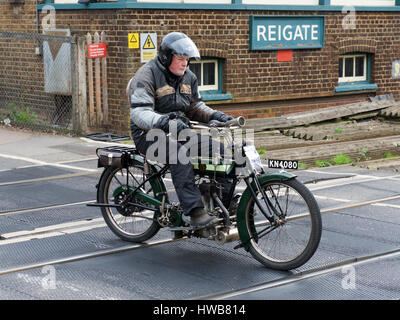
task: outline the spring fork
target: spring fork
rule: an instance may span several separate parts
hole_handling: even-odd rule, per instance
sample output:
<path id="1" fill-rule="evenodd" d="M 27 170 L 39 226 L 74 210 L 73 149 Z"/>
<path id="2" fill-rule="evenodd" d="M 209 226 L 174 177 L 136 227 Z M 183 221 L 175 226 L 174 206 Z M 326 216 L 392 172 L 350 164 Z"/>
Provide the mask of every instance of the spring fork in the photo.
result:
<path id="1" fill-rule="evenodd" d="M 275 215 L 280 218 L 281 216 L 269 198 L 266 194 L 264 190 L 261 186 L 257 177 L 256 173 L 253 173 L 253 178 L 257 187 L 258 191 L 260 192 L 264 200 L 264 202 L 266 202 L 268 206 L 268 209 L 272 216 L 271 209 Z M 278 201 L 276 200 L 276 196 L 271 188 L 271 193 L 273 198 L 275 198 L 275 202 L 281 212 L 282 212 L 282 210 L 280 206 Z"/>
<path id="2" fill-rule="evenodd" d="M 275 215 L 279 215 L 266 195 L 263 191 L 260 185 L 256 175 L 253 173 L 251 176 L 256 185 L 257 189 L 263 197 L 264 201 L 267 205 L 268 213 L 265 211 L 260 202 L 255 191 L 253 189 L 249 180 L 249 178 L 244 179 L 246 184 L 250 191 L 253 197 L 256 204 L 259 208 L 261 212 L 268 220 L 271 224 L 275 222 Z M 273 212 L 270 211 L 272 210 Z"/>

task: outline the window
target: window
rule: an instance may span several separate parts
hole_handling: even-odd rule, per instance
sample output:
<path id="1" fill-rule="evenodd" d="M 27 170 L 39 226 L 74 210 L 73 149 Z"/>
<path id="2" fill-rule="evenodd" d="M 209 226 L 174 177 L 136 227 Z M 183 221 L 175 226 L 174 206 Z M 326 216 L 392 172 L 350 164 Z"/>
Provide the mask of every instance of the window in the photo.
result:
<path id="1" fill-rule="evenodd" d="M 219 84 L 219 73 L 218 64 L 219 64 L 217 59 L 208 59 L 206 60 L 196 61 L 192 61 L 189 68 L 196 76 L 198 80 L 199 87 L 199 91 L 220 91 Z"/>
<path id="2" fill-rule="evenodd" d="M 338 77 L 338 85 L 335 89 L 335 92 L 344 92 L 362 90 L 374 90 L 377 88 L 377 84 L 370 82 L 371 67 L 372 61 L 372 55 L 364 53 L 351 53 L 339 56 Z"/>
<path id="3" fill-rule="evenodd" d="M 352 82 L 367 81 L 367 54 L 358 54 L 356 55 L 345 55 L 339 57 L 339 83 Z"/>
<path id="4" fill-rule="evenodd" d="M 229 93 L 223 93 L 223 85 L 222 81 L 223 77 L 223 59 L 214 58 L 210 57 L 206 57 L 198 61 L 191 61 L 189 67 L 191 71 L 195 74 L 198 80 L 199 90 L 204 101 L 231 100 L 233 96 Z"/>

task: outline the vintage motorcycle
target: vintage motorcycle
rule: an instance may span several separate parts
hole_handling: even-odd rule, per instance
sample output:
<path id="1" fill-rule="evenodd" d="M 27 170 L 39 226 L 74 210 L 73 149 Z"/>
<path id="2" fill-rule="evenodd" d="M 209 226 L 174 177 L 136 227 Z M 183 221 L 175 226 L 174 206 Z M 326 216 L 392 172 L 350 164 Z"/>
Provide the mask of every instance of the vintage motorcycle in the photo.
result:
<path id="1" fill-rule="evenodd" d="M 169 166 L 150 161 L 133 147 L 112 146 L 97 149 L 98 166 L 104 168 L 97 187 L 97 203 L 89 204 L 100 208 L 105 221 L 110 229 L 121 239 L 132 242 L 143 242 L 151 238 L 162 228 L 168 228 L 177 237 L 198 237 L 213 240 L 220 244 L 238 241 L 234 249 L 243 248 L 266 267 L 279 270 L 288 270 L 296 268 L 304 264 L 313 256 L 320 242 L 322 226 L 319 207 L 312 193 L 291 173 L 281 168 L 297 168 L 297 161 L 269 160 L 270 168 L 266 171 L 254 146 L 243 140 L 233 140 L 231 133 L 245 125 L 244 117 L 239 117 L 220 126 L 208 126 L 203 124 L 192 122 L 193 128 L 217 136 L 224 137 L 224 141 L 235 151 L 243 155 L 245 161 L 241 165 L 234 158 L 228 161 L 215 157 L 205 158 L 199 157 L 192 162 L 196 176 L 196 182 L 201 192 L 204 206 L 210 214 L 219 218 L 216 224 L 200 229 L 191 227 L 188 220 L 183 214 L 178 203 L 171 201 L 166 185 L 166 176 L 169 171 Z M 231 178 L 230 205 L 227 209 L 221 201 L 221 187 L 217 177 Z M 243 193 L 235 193 L 235 189 L 244 189 Z"/>

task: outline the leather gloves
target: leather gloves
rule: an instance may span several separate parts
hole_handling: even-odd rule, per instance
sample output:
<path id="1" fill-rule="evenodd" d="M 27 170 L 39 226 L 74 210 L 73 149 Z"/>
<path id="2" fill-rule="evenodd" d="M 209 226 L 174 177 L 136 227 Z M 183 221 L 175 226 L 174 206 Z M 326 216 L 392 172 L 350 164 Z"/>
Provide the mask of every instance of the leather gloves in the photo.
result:
<path id="1" fill-rule="evenodd" d="M 182 130 L 191 128 L 182 120 L 183 119 L 177 118 L 171 114 L 172 115 L 163 115 L 157 122 L 155 126 L 155 127 L 160 129 L 169 134 L 170 128 L 176 127 L 177 133 L 178 135 Z"/>
<path id="2" fill-rule="evenodd" d="M 224 123 L 220 121 L 216 120 L 210 120 L 207 124 L 209 125 L 207 126 L 214 127 L 219 127 L 223 126 Z"/>
<path id="3" fill-rule="evenodd" d="M 211 116 L 210 120 L 216 120 L 220 122 L 226 122 L 230 120 L 235 119 L 231 116 L 229 116 L 225 114 L 224 113 L 219 111 L 215 111 Z"/>

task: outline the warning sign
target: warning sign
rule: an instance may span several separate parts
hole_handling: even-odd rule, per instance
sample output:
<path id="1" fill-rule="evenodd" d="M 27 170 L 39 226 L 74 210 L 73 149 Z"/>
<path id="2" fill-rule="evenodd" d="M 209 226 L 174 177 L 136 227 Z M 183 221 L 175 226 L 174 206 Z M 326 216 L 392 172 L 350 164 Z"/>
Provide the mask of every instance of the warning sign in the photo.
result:
<path id="1" fill-rule="evenodd" d="M 140 33 L 141 57 L 141 61 L 142 63 L 146 62 L 155 58 L 157 53 L 157 34 L 155 33 L 142 33 L 141 35 Z"/>
<path id="2" fill-rule="evenodd" d="M 155 46 L 150 36 L 150 33 L 147 37 L 143 46 L 143 49 L 155 49 Z"/>
<path id="3" fill-rule="evenodd" d="M 128 47 L 131 49 L 138 49 L 139 47 L 139 34 L 137 33 L 128 33 Z"/>
<path id="4" fill-rule="evenodd" d="M 107 52 L 106 43 L 99 43 L 97 44 L 89 44 L 88 47 L 88 58 L 92 59 L 95 58 L 100 58 L 105 57 L 107 56 Z"/>

